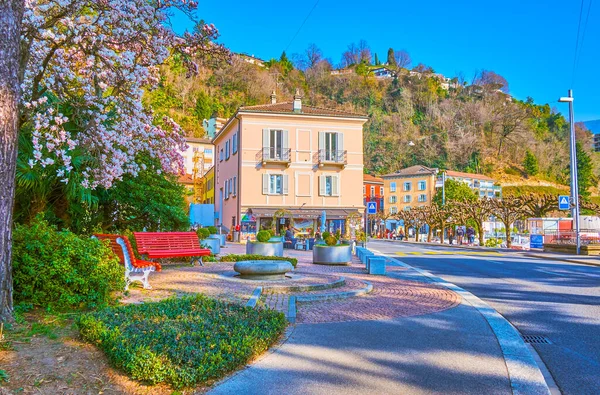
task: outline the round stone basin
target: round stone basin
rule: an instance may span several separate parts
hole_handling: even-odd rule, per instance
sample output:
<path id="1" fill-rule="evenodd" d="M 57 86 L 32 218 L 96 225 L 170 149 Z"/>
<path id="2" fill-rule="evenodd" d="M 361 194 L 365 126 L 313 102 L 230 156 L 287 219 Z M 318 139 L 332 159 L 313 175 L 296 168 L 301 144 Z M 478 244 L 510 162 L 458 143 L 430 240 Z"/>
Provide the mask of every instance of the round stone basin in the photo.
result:
<path id="1" fill-rule="evenodd" d="M 234 270 L 239 273 L 241 278 L 256 280 L 278 280 L 285 279 L 285 274 L 294 270 L 293 266 L 289 261 L 271 260 L 249 260 L 247 261 L 239 261 L 234 264 Z"/>

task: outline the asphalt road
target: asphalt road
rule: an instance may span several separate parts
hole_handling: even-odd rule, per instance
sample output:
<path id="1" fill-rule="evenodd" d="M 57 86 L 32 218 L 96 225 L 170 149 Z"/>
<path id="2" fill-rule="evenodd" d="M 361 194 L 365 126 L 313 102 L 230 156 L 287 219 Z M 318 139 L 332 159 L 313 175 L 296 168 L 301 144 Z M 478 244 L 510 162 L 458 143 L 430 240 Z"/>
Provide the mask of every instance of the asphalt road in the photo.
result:
<path id="1" fill-rule="evenodd" d="M 552 344 L 533 344 L 563 394 L 600 394 L 600 267 L 588 266 L 562 262 L 527 258 L 512 253 L 483 255 L 479 253 L 460 251 L 446 247 L 425 247 L 397 242 L 369 242 L 369 247 L 410 265 L 430 272 L 465 289 L 484 300 L 506 318 L 524 335 L 544 335 Z M 436 251 L 447 253 L 437 255 Z"/>

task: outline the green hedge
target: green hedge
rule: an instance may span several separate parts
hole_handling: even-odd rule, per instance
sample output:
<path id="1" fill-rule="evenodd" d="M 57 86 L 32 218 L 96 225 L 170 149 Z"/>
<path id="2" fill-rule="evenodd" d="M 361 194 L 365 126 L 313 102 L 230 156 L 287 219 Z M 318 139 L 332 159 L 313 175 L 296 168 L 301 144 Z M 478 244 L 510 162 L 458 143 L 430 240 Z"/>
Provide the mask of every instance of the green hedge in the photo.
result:
<path id="1" fill-rule="evenodd" d="M 14 295 L 16 303 L 26 303 L 51 309 L 62 310 L 76 308 L 92 308 L 105 306 L 111 299 L 111 291 L 122 290 L 124 286 L 124 269 L 110 248 L 96 240 L 86 236 L 80 237 L 69 231 L 59 231 L 41 218 L 37 218 L 28 226 L 18 225 L 14 231 L 13 248 L 13 265 Z"/>
<path id="2" fill-rule="evenodd" d="M 291 263 L 295 268 L 298 262 L 297 258 L 289 257 L 284 257 L 268 256 L 247 254 L 243 254 L 239 255 L 235 254 L 229 254 L 221 257 L 220 260 L 222 262 L 235 262 L 249 260 L 278 260 L 287 261 Z"/>
<path id="3" fill-rule="evenodd" d="M 153 384 L 164 382 L 178 388 L 194 386 L 209 380 L 216 380 L 243 366 L 259 354 L 265 351 L 281 336 L 287 325 L 284 314 L 273 310 L 253 309 L 212 299 L 202 295 L 167 299 L 160 302 L 121 306 L 81 316 L 78 322 L 80 332 L 84 339 L 97 345 L 105 352 L 113 365 L 129 374 L 134 379 Z"/>

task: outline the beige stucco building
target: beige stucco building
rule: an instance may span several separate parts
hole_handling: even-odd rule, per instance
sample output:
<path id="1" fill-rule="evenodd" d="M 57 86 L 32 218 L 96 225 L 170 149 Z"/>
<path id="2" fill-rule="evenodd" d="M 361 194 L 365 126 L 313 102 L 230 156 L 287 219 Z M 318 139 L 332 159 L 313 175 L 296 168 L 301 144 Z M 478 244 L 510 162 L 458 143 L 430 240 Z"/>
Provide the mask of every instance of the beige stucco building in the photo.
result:
<path id="1" fill-rule="evenodd" d="M 394 214 L 401 210 L 406 210 L 417 207 L 430 205 L 435 194 L 436 176 L 438 169 L 418 165 L 402 169 L 394 173 L 383 175 L 384 185 L 384 195 L 386 199 L 386 213 Z"/>
<path id="2" fill-rule="evenodd" d="M 254 237 L 255 232 L 263 228 L 270 228 L 275 211 L 283 208 L 291 211 L 299 233 L 309 233 L 320 225 L 321 212 L 326 212 L 326 225 L 328 229 L 345 229 L 345 219 L 349 213 L 362 213 L 364 209 L 362 192 L 363 182 L 363 124 L 368 120 L 365 116 L 346 112 L 303 105 L 301 99 L 297 94 L 292 102 L 276 103 L 273 96 L 271 104 L 245 107 L 241 107 L 225 124 L 212 141 L 215 147 L 215 208 L 219 222 L 226 230 L 241 224 L 242 240 Z M 277 224 L 278 231 L 285 227 L 289 220 L 279 220 Z"/>

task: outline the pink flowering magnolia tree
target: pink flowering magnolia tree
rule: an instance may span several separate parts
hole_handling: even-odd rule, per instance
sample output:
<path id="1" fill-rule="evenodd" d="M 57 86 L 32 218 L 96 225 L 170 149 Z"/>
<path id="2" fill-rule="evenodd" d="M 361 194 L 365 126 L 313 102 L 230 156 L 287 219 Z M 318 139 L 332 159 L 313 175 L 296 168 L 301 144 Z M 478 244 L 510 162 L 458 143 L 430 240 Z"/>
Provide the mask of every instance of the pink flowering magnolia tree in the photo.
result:
<path id="1" fill-rule="evenodd" d="M 182 56 L 191 73 L 196 69 L 193 59 L 210 56 L 227 56 L 227 50 L 213 42 L 219 34 L 213 25 L 199 23 L 194 32 L 178 37 L 168 25 L 169 14 L 175 7 L 192 16 L 196 3 L 184 0 L 90 0 L 27 0 L 23 23 L 21 67 L 22 75 L 22 95 L 21 120 L 32 132 L 33 154 L 29 162 L 30 168 L 52 166 L 60 180 L 67 183 L 73 167 L 71 154 L 77 147 L 87 153 L 79 178 L 84 188 L 109 187 L 127 173 L 136 175 L 140 168 L 135 159 L 137 153 L 145 152 L 151 157 L 159 160 L 163 171 L 177 174 L 183 170 L 183 160 L 178 151 L 185 149 L 184 133 L 172 119 L 155 120 L 151 109 L 142 105 L 143 92 L 152 88 L 159 82 L 159 67 L 174 52 Z"/>
<path id="2" fill-rule="evenodd" d="M 226 58 L 230 55 L 225 48 L 214 43 L 218 33 L 213 25 L 198 23 L 195 30 L 182 36 L 175 34 L 169 25 L 170 12 L 177 9 L 192 17 L 197 3 L 186 0 L 2 0 L 0 4 L 0 321 L 12 318 L 12 274 L 11 263 L 12 217 L 14 202 L 18 136 L 30 138 L 31 153 L 26 166 L 36 174 L 54 174 L 58 180 L 70 185 L 75 181 L 83 188 L 110 187 L 125 174 L 136 175 L 140 168 L 135 157 L 142 152 L 160 163 L 159 172 L 179 173 L 182 168 L 182 159 L 176 151 L 185 147 L 182 129 L 170 119 L 155 120 L 151 109 L 142 106 L 143 91 L 152 89 L 158 82 L 160 66 L 171 55 L 176 54 L 187 64 L 190 74 L 196 70 L 194 60 L 205 58 Z"/>

